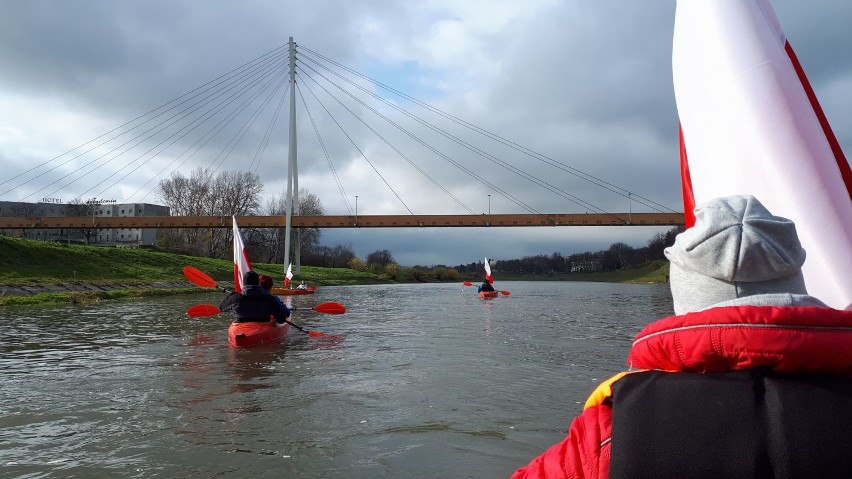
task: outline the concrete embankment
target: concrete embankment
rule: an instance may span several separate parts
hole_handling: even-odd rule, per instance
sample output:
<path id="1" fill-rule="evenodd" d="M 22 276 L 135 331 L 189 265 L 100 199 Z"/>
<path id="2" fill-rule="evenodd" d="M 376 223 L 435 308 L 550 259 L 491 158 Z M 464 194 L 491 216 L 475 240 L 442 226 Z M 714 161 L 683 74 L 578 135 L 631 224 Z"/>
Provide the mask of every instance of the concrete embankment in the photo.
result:
<path id="1" fill-rule="evenodd" d="M 12 285 L 4 284 L 0 284 L 0 296 L 4 295 L 13 296 L 26 296 L 43 293 L 74 292 L 125 290 L 136 289 L 179 289 L 196 287 L 187 281 L 177 281 L 175 282 L 126 283 L 93 284 L 78 282 L 71 282 L 52 284 Z"/>

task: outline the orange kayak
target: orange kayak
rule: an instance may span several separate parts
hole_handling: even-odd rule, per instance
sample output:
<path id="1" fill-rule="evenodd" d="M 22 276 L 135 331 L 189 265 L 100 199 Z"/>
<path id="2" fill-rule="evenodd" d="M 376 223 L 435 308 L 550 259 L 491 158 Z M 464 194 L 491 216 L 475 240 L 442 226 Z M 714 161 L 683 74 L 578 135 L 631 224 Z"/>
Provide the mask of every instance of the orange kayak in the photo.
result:
<path id="1" fill-rule="evenodd" d="M 498 296 L 498 291 L 481 291 L 479 294 L 482 299 L 494 298 Z"/>
<path id="2" fill-rule="evenodd" d="M 228 330 L 228 342 L 230 347 L 247 347 L 256 346 L 273 343 L 280 341 L 288 334 L 290 328 L 290 324 L 284 323 L 280 324 L 274 321 L 268 322 L 232 322 Z"/>
<path id="3" fill-rule="evenodd" d="M 313 286 L 306 289 L 285 288 L 277 287 L 273 287 L 270 292 L 275 295 L 299 295 L 314 294 L 317 287 Z"/>

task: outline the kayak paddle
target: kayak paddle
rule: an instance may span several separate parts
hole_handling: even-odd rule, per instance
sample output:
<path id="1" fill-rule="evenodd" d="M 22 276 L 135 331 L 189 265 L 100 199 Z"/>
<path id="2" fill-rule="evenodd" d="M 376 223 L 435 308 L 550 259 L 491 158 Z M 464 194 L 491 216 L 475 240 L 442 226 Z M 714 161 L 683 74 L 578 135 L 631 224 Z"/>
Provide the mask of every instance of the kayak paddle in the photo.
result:
<path id="1" fill-rule="evenodd" d="M 231 294 L 231 291 L 219 285 L 217 281 L 205 273 L 191 266 L 185 266 L 183 269 L 183 274 L 189 281 L 197 286 L 208 288 L 215 288 Z M 326 302 L 312 308 L 314 311 L 327 314 L 342 314 L 346 312 L 346 308 L 343 304 L 336 302 Z M 293 311 L 299 308 L 293 307 L 288 308 Z"/>
<path id="2" fill-rule="evenodd" d="M 205 273 L 191 266 L 185 266 L 183 269 L 184 276 L 192 283 L 198 286 L 206 288 L 215 288 L 230 293 L 231 291 L 219 285 L 218 282 Z M 206 304 L 191 306 L 187 312 L 187 314 L 192 317 L 210 316 L 221 313 L 221 309 L 214 305 Z M 324 302 L 310 309 L 317 312 L 327 314 L 342 314 L 346 312 L 346 308 L 343 304 L 335 302 Z M 315 337 L 324 336 L 326 334 L 316 331 L 310 331 L 303 328 L 290 321 L 285 319 L 285 322 L 305 333 Z M 290 310 L 295 311 L 300 308 L 291 307 Z"/>
<path id="3" fill-rule="evenodd" d="M 311 308 L 312 310 L 318 312 L 328 314 L 342 314 L 346 312 L 346 308 L 343 304 L 336 302 L 325 302 Z M 295 307 L 288 308 L 293 311 L 299 310 L 299 308 Z"/>
<path id="4" fill-rule="evenodd" d="M 221 311 L 217 306 L 209 304 L 200 304 L 190 307 L 187 313 L 189 316 L 194 317 L 209 316 L 221 313 Z M 325 302 L 311 308 L 310 309 L 317 312 L 327 314 L 342 314 L 346 312 L 345 306 L 340 303 L 334 302 Z M 306 308 L 289 307 L 288 310 L 295 311 L 299 311 Z"/>
<path id="5" fill-rule="evenodd" d="M 205 288 L 215 288 L 230 293 L 231 291 L 219 285 L 217 281 L 205 273 L 191 266 L 185 266 L 183 269 L 183 273 L 187 280 L 197 286 Z"/>
<path id="6" fill-rule="evenodd" d="M 510 291 L 506 290 L 498 290 L 499 292 L 500 293 L 506 296 L 508 296 L 512 293 Z M 465 286 L 474 286 L 474 284 L 468 281 L 464 281 L 463 284 Z"/>
<path id="7" fill-rule="evenodd" d="M 212 278 L 205 273 L 191 266 L 185 266 L 183 269 L 184 276 L 192 283 L 198 286 L 206 288 L 216 288 L 224 291 L 230 293 L 231 291 L 219 285 L 217 281 Z M 310 309 L 318 312 L 328 314 L 342 314 L 346 312 L 345 306 L 338 302 L 324 302 Z M 295 307 L 290 307 L 291 312 L 300 309 Z M 207 311 L 207 309 L 200 308 L 196 311 Z M 210 305 L 196 305 L 199 306 L 212 306 Z M 218 311 L 210 314 L 218 314 Z"/>
<path id="8" fill-rule="evenodd" d="M 217 306 L 210 304 L 198 304 L 190 307 L 186 314 L 191 317 L 199 317 L 215 315 L 221 313 L 221 310 Z"/>
<path id="9" fill-rule="evenodd" d="M 215 315 L 221 313 L 220 308 L 210 304 L 200 304 L 191 307 L 187 312 L 188 315 L 192 317 L 198 317 Z M 307 330 L 296 324 L 286 319 L 285 320 L 286 323 L 307 334 L 313 337 L 321 337 L 326 335 L 323 332 Z"/>

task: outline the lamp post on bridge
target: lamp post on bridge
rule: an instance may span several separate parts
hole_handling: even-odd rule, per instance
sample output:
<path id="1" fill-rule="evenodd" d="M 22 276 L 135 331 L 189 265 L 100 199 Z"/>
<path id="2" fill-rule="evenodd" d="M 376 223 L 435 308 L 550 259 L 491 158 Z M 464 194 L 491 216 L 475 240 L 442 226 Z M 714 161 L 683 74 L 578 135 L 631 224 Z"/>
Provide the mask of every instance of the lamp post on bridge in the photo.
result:
<path id="1" fill-rule="evenodd" d="M 631 192 L 628 192 L 629 207 L 628 220 L 628 224 L 632 224 L 632 201 Z"/>

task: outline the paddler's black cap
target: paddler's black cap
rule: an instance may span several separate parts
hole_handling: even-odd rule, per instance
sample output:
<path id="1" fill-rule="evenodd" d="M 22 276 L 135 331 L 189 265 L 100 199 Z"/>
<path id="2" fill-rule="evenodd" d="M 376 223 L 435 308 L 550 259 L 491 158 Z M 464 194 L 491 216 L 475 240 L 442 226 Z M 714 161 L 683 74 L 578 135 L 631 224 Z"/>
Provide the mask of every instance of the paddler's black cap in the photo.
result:
<path id="1" fill-rule="evenodd" d="M 257 273 L 252 271 L 249 271 L 244 274 L 242 278 L 243 286 L 253 286 L 259 285 L 259 277 Z"/>

